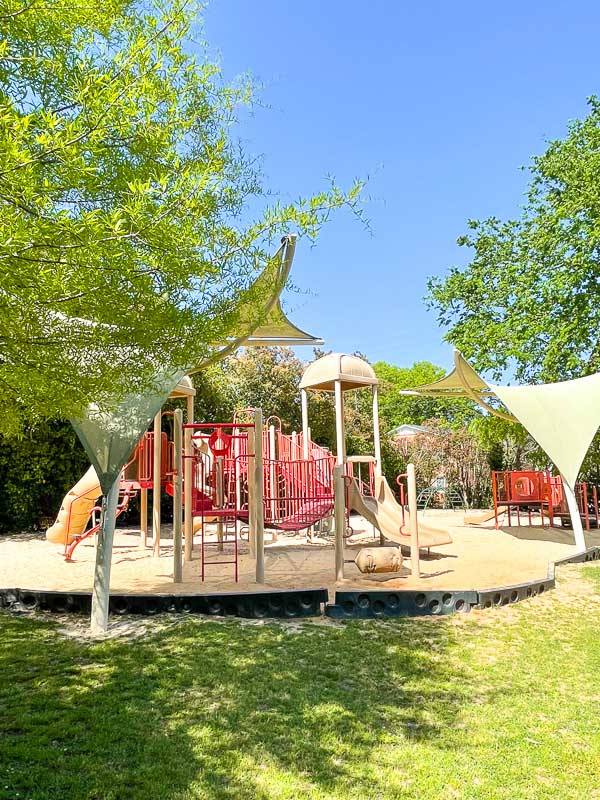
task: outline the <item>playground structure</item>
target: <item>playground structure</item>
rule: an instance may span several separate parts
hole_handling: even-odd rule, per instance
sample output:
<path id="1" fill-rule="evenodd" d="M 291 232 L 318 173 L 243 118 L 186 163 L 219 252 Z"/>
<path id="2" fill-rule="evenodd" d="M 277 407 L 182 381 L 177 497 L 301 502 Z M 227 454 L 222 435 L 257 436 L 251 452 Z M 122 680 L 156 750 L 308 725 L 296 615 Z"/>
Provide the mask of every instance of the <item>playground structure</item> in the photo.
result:
<path id="1" fill-rule="evenodd" d="M 532 525 L 532 513 L 536 512 L 553 528 L 559 520 L 563 528 L 571 524 L 571 514 L 567 504 L 562 477 L 553 475 L 548 471 L 492 471 L 491 476 L 494 511 L 465 514 L 465 524 L 481 524 L 494 518 L 496 530 L 499 528 L 499 516 L 506 512 L 508 525 L 511 526 L 512 514 L 517 515 L 517 524 L 521 526 L 521 513 L 526 511 L 528 524 Z M 596 528 L 600 528 L 600 520 L 598 512 L 598 490 L 596 486 L 589 487 L 586 482 L 575 483 L 574 492 L 579 516 L 586 530 L 590 532 L 592 520 Z"/>
<path id="2" fill-rule="evenodd" d="M 121 473 L 117 516 L 125 510 L 134 494 L 140 495 L 140 546 L 148 547 L 148 490 L 152 489 L 152 545 L 155 556 L 161 553 L 160 491 L 173 496 L 174 540 L 174 580 L 180 580 L 182 559 L 189 562 L 194 556 L 194 535 L 199 536 L 200 580 L 210 580 L 210 569 L 229 563 L 238 581 L 239 542 L 246 539 L 256 563 L 256 583 L 265 581 L 265 530 L 275 542 L 278 532 L 310 532 L 316 524 L 330 518 L 335 534 L 335 571 L 337 580 L 344 580 L 345 564 L 352 561 L 361 572 L 398 572 L 402 565 L 401 545 L 411 548 L 413 569 L 418 571 L 418 551 L 452 542 L 448 532 L 417 522 L 416 504 L 408 514 L 409 494 L 403 482 L 399 483 L 400 504 L 381 473 L 377 397 L 378 380 L 369 364 L 354 356 L 331 354 L 311 363 L 304 373 L 301 386 L 303 431 L 286 435 L 277 416 L 263 422 L 260 408 L 238 412 L 231 422 L 193 422 L 193 388 L 189 380 L 181 381 L 171 396 L 186 399 L 188 422 L 183 423 L 182 411 L 156 413 L 152 430 L 145 432 Z M 65 498 L 56 523 L 47 531 L 48 540 L 64 544 L 65 559 L 72 560 L 76 546 L 99 530 L 95 515 L 101 508 L 96 504 L 102 490 L 93 466 Z M 346 457 L 343 393 L 366 386 L 372 388 L 374 455 Z M 308 391 L 333 391 L 336 401 L 336 450 L 335 454 L 311 440 L 308 416 Z M 351 560 L 345 559 L 345 541 L 351 533 L 350 512 L 359 512 L 380 534 L 380 546 L 389 540 L 393 547 L 371 547 Z M 162 428 L 162 416 L 169 413 L 174 434 L 171 441 Z"/>
<path id="3" fill-rule="evenodd" d="M 194 529 L 201 534 L 201 559 L 206 545 L 216 541 L 217 552 L 222 552 L 234 533 L 233 548 L 245 528 L 254 553 L 256 584 L 265 583 L 264 530 L 296 530 L 324 520 L 334 512 L 335 581 L 345 581 L 345 541 L 350 510 L 360 510 L 384 538 L 411 547 L 410 580 L 420 582 L 420 548 L 453 543 L 448 531 L 418 524 L 415 469 L 409 464 L 406 488 L 398 503 L 382 475 L 376 377 L 367 363 L 353 356 L 332 353 L 308 366 L 301 383 L 302 432 L 293 443 L 276 436 L 279 452 L 265 448 L 261 410 L 257 410 L 252 423 L 239 420 L 211 425 L 193 422 L 193 387 L 187 377 L 244 346 L 319 345 L 323 342 L 294 326 L 282 311 L 280 295 L 289 277 L 297 238 L 289 234 L 249 288 L 240 297 L 236 327 L 208 348 L 190 356 L 190 363 L 170 372 L 158 365 L 152 387 L 100 407 L 91 399 L 82 416 L 71 421 L 95 469 L 66 496 L 56 523 L 49 530 L 49 540 L 63 544 L 68 558 L 83 538 L 97 533 L 93 587 L 90 602 L 92 631 L 107 630 L 115 521 L 138 491 L 141 505 L 140 544 L 146 549 L 148 530 L 148 489 L 152 489 L 152 544 L 154 556 L 161 555 L 161 491 L 164 487 L 173 497 L 173 581 L 182 581 L 182 559 L 193 559 Z M 577 557 L 586 555 L 586 545 L 574 489 L 581 464 L 600 420 L 600 374 L 556 384 L 521 387 L 493 386 L 481 378 L 457 352 L 454 369 L 446 378 L 401 394 L 468 397 L 502 418 L 520 421 L 543 448 L 563 478 L 563 495 L 572 521 Z M 344 392 L 370 386 L 373 399 L 373 455 L 354 459 L 346 457 L 344 425 Z M 308 393 L 314 389 L 335 395 L 336 449 L 318 463 L 308 426 Z M 353 560 L 360 570 L 397 572 L 401 565 L 400 548 L 369 548 Z M 173 442 L 163 442 L 160 408 L 181 385 L 187 404 L 185 426 L 181 409 L 174 411 Z M 454 602 L 445 595 L 428 601 L 423 587 L 410 602 L 418 609 L 451 608 Z M 399 609 L 405 605 L 392 597 L 386 605 Z M 207 525 L 216 525 L 216 536 L 206 535 Z M 153 419 L 153 438 L 144 435 Z M 360 595 L 352 606 L 365 608 Z M 496 408 L 495 399 L 503 403 L 507 411 Z M 98 485 L 104 500 L 98 506 Z M 463 597 L 457 603 L 472 603 Z M 93 516 L 100 510 L 100 522 Z"/>

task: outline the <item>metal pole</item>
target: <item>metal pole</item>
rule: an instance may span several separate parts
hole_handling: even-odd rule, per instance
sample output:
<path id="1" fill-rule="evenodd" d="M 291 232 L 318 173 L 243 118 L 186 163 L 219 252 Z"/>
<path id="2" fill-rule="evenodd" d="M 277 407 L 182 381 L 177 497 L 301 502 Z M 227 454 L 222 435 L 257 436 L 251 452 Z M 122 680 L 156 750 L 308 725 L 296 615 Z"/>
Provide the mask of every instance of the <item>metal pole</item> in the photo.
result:
<path id="1" fill-rule="evenodd" d="M 345 441 L 344 418 L 344 408 L 343 395 L 341 381 L 337 380 L 334 385 L 335 395 L 335 411 L 336 433 L 336 464 L 345 464 Z"/>
<path id="2" fill-rule="evenodd" d="M 377 385 L 373 385 L 372 390 L 372 413 L 373 421 L 374 443 L 374 453 L 376 461 L 375 469 L 375 473 L 378 477 L 382 475 L 381 443 L 380 438 L 379 410 L 378 407 L 378 389 Z"/>
<path id="3" fill-rule="evenodd" d="M 193 520 L 192 491 L 193 477 L 192 472 L 193 468 L 192 449 L 192 428 L 186 428 L 184 435 L 185 460 L 184 465 L 184 534 L 185 538 L 184 553 L 184 557 L 185 561 L 191 561 L 193 548 Z M 194 400 L 193 396 L 187 396 L 187 404 L 186 423 L 193 423 L 193 414 Z"/>
<path id="4" fill-rule="evenodd" d="M 561 474 L 561 476 L 564 494 L 570 514 L 577 552 L 583 552 L 586 548 L 585 540 L 581 518 L 577 502 L 574 491 Z"/>
<path id="5" fill-rule="evenodd" d="M 420 577 L 419 543 L 418 532 L 417 502 L 416 481 L 415 466 L 411 462 L 407 466 L 408 497 L 411 547 L 411 572 L 414 577 Z"/>
<path id="6" fill-rule="evenodd" d="M 141 488 L 140 495 L 140 529 L 141 533 L 140 540 L 140 548 L 147 548 L 148 521 L 148 492 L 147 488 Z"/>
<path id="7" fill-rule="evenodd" d="M 116 520 L 116 513 L 119 495 L 120 475 L 112 485 L 107 495 L 103 500 L 101 522 L 97 537 L 96 558 L 92 596 L 91 619 L 91 629 L 93 633 L 101 633 L 106 632 L 108 625 L 110 594 L 110 578 L 113 543 Z"/>
<path id="8" fill-rule="evenodd" d="M 336 581 L 342 581 L 344 578 L 344 537 L 346 526 L 345 492 L 344 477 L 344 464 L 337 464 L 333 470 L 334 494 L 335 541 L 335 567 Z"/>
<path id="9" fill-rule="evenodd" d="M 271 500 L 270 507 L 271 521 L 275 520 L 277 513 L 277 498 L 276 459 L 277 458 L 276 445 L 276 432 L 274 424 L 269 426 L 269 488 Z M 277 535 L 275 531 L 273 537 L 273 541 L 277 541 Z"/>
<path id="10" fill-rule="evenodd" d="M 309 453 L 309 438 L 310 438 L 308 422 L 308 397 L 305 389 L 301 389 L 301 404 L 302 422 L 303 444 L 303 458 L 307 461 Z"/>
<path id="11" fill-rule="evenodd" d="M 176 409 L 174 413 L 174 456 L 175 462 L 173 479 L 174 483 L 173 506 L 173 546 L 174 568 L 174 583 L 182 583 L 182 467 L 183 463 L 182 452 L 182 433 L 183 417 L 181 409 Z"/>
<path id="12" fill-rule="evenodd" d="M 248 441 L 247 445 L 248 449 L 247 470 L 248 508 L 249 516 L 249 546 L 252 557 L 256 557 L 256 528 L 257 524 L 256 513 L 256 491 L 254 486 L 256 473 L 254 455 L 256 451 L 255 438 L 255 428 L 248 428 Z"/>
<path id="13" fill-rule="evenodd" d="M 215 480 L 216 502 L 218 509 L 223 509 L 224 503 L 224 490 L 223 486 L 224 470 L 224 460 L 222 456 L 217 456 L 215 462 Z M 223 516 L 218 516 L 217 521 L 217 551 L 223 551 Z"/>
<path id="14" fill-rule="evenodd" d="M 255 424 L 255 443 L 256 443 L 254 464 L 255 476 L 254 482 L 255 500 L 255 522 L 256 526 L 255 535 L 256 565 L 256 583 L 264 583 L 265 579 L 264 554 L 264 507 L 263 503 L 264 487 L 262 441 L 263 443 L 263 420 L 262 409 L 259 408 L 255 410 L 254 420 Z"/>
<path id="15" fill-rule="evenodd" d="M 154 418 L 153 453 L 153 555 L 156 557 L 160 556 L 161 511 L 161 478 L 162 456 L 161 451 L 162 447 L 161 430 L 161 412 L 160 410 Z"/>

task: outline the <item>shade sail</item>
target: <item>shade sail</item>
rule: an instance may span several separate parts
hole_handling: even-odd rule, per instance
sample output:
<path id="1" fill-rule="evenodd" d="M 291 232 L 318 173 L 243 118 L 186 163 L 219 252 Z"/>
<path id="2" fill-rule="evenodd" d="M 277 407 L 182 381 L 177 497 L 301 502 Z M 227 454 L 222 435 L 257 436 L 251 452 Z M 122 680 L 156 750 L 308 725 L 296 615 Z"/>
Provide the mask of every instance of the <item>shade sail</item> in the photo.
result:
<path id="1" fill-rule="evenodd" d="M 489 401 L 495 398 L 493 390 L 488 383 L 481 378 L 464 358 L 460 352 L 455 349 L 454 354 L 454 369 L 444 377 L 432 383 L 405 390 L 400 390 L 400 395 L 415 396 L 446 397 L 450 399 L 468 398 L 474 401 L 491 413 L 511 421 L 516 421 L 513 416 L 490 405 Z"/>
<path id="2" fill-rule="evenodd" d="M 100 409 L 91 403 L 82 418 L 71 422 L 98 476 L 103 493 L 107 494 L 110 488 L 119 477 L 121 471 L 130 458 L 139 440 L 150 424 L 152 420 L 183 376 L 182 372 L 160 376 L 153 391 L 145 395 L 130 395 L 110 410 Z"/>
<path id="3" fill-rule="evenodd" d="M 436 382 L 400 392 L 402 394 L 414 396 L 460 397 L 473 399 L 491 413 L 521 423 L 549 457 L 570 487 L 574 487 L 581 466 L 594 436 L 600 424 L 600 373 L 564 382 L 527 386 L 499 386 L 488 383 L 477 374 L 459 352 L 455 350 L 454 357 L 455 367 L 447 376 Z M 489 398 L 497 397 L 508 410 L 508 414 L 489 404 Z"/>
<path id="4" fill-rule="evenodd" d="M 129 395 L 111 410 L 101 410 L 91 403 L 82 418 L 71 421 L 100 480 L 102 490 L 106 494 L 129 459 L 138 441 L 173 390 L 179 396 L 194 393 L 193 387 L 182 378 L 187 374 L 197 372 L 242 346 L 275 345 L 320 345 L 323 341 L 301 330 L 288 320 L 281 306 L 280 295 L 287 282 L 294 259 L 296 236 L 283 236 L 281 246 L 246 292 L 238 311 L 236 329 L 229 340 L 216 346 L 212 355 L 200 363 L 190 364 L 175 372 L 157 375 L 154 388 L 144 395 Z"/>
<path id="5" fill-rule="evenodd" d="M 283 237 L 281 246 L 247 292 L 247 296 L 239 310 L 236 328 L 230 340 L 224 344 L 229 351 L 243 345 L 252 346 L 295 345 L 312 345 L 317 346 L 323 344 L 323 340 L 300 329 L 289 320 L 283 310 L 280 297 L 290 275 L 295 252 L 296 237 L 290 235 Z"/>
<path id="6" fill-rule="evenodd" d="M 539 444 L 559 470 L 565 480 L 573 488 L 583 461 L 600 423 L 600 373 L 564 382 L 529 386 L 490 386 L 492 390 Z"/>

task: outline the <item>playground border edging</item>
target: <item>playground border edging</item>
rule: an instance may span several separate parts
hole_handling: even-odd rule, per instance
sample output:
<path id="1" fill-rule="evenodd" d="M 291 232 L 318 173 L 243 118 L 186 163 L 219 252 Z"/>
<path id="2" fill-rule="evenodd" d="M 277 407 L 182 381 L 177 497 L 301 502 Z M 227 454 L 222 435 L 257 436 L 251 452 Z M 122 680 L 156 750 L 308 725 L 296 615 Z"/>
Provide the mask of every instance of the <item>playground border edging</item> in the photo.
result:
<path id="1" fill-rule="evenodd" d="M 150 616 L 162 613 L 183 613 L 204 614 L 210 616 L 228 616 L 252 619 L 267 619 L 271 618 L 294 619 L 322 615 L 321 605 L 327 602 L 328 594 L 326 589 L 305 589 L 284 591 L 269 591 L 249 593 L 222 593 L 177 595 L 171 594 L 110 594 L 109 612 L 116 616 L 128 614 Z M 37 610 L 58 613 L 90 614 L 92 592 L 65 592 L 18 589 L 0 589 L 0 607 L 25 610 Z"/>
<path id="2" fill-rule="evenodd" d="M 334 619 L 371 619 L 405 616 L 440 616 L 455 613 L 468 613 L 472 608 L 485 609 L 504 606 L 536 597 L 555 587 L 555 567 L 567 564 L 600 561 L 600 547 L 594 547 L 551 563 L 546 578 L 513 585 L 482 590 L 446 590 L 428 591 L 403 589 L 395 590 L 336 590 L 334 603 L 329 603 L 327 588 L 234 593 L 186 594 L 110 594 L 110 613 L 116 616 L 127 614 L 149 616 L 161 613 L 185 613 L 253 619 L 292 619 L 314 617 L 325 615 Z M 0 590 L 0 608 L 19 610 L 37 610 L 55 613 L 89 614 L 91 610 L 91 592 L 66 592 L 5 588 Z"/>

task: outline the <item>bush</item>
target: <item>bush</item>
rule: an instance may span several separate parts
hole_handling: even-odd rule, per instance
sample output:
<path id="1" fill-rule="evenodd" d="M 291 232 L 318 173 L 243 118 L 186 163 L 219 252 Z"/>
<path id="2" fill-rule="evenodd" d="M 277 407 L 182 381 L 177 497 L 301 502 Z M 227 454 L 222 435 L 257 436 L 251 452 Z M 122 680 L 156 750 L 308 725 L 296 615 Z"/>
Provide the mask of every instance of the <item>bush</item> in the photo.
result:
<path id="1" fill-rule="evenodd" d="M 89 466 L 89 461 L 71 425 L 64 421 L 53 421 L 28 428 L 20 439 L 0 437 L 0 533 L 4 533 L 45 528 L 54 521 L 64 495 Z"/>

